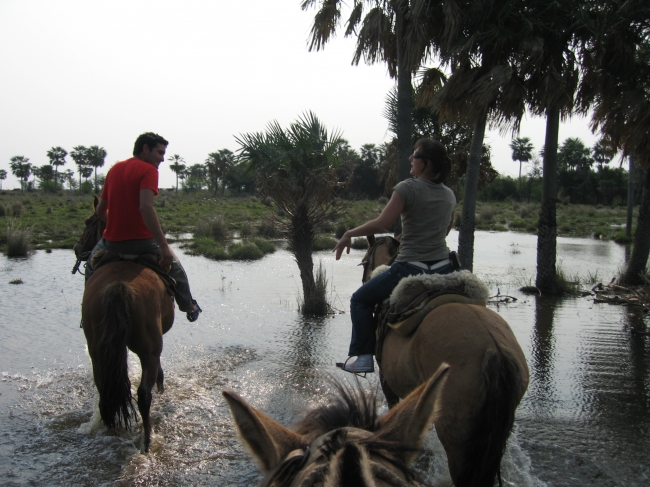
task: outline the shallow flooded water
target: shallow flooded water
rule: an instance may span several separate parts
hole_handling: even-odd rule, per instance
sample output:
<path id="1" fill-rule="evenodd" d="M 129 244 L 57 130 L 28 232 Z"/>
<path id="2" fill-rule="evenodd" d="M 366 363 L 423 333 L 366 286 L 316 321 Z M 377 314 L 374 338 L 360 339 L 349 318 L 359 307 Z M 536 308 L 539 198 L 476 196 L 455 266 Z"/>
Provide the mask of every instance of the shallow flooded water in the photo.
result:
<path id="1" fill-rule="evenodd" d="M 83 333 L 79 326 L 83 277 L 69 274 L 75 259 L 72 251 L 55 250 L 51 253 L 39 252 L 24 261 L 0 257 L 0 373 L 0 485 L 4 486 L 255 485 L 262 476 L 237 437 L 221 391 L 229 387 L 284 425 L 297 421 L 305 410 L 326 401 L 332 388 L 327 378 L 350 379 L 333 364 L 346 356 L 350 332 L 348 305 L 350 295 L 360 284 L 362 251 L 353 251 L 336 263 L 329 251 L 316 254 L 328 274 L 333 305 L 346 312 L 320 319 L 303 319 L 296 310 L 301 285 L 298 270 L 290 254 L 281 249 L 257 262 L 217 262 L 181 254 L 195 296 L 205 311 L 196 323 L 188 323 L 181 313 L 165 339 L 162 361 L 166 384 L 165 394 L 155 394 L 152 405 L 154 433 L 151 454 L 140 454 L 140 424 L 131 432 L 108 433 L 98 418 L 97 397 Z M 623 307 L 595 303 L 589 298 L 555 300 L 525 296 L 516 290 L 535 281 L 536 237 L 530 235 L 476 232 L 474 272 L 487 283 L 493 294 L 517 297 L 517 302 L 493 307 L 510 323 L 525 353 L 531 373 L 531 383 L 518 410 L 516 424 L 502 467 L 504 485 L 531 486 L 641 486 L 650 483 L 650 358 L 650 337 L 635 332 L 645 328 L 643 313 Z M 597 277 L 608 283 L 625 261 L 625 248 L 612 243 L 585 239 L 558 239 L 558 264 L 568 276 Z M 416 466 L 431 485 L 450 485 L 443 450 L 432 433 Z M 134 387 L 139 379 L 138 357 L 129 356 Z M 377 388 L 376 377 L 360 381 L 363 388 Z M 458 237 L 454 231 L 447 240 L 454 248 Z"/>

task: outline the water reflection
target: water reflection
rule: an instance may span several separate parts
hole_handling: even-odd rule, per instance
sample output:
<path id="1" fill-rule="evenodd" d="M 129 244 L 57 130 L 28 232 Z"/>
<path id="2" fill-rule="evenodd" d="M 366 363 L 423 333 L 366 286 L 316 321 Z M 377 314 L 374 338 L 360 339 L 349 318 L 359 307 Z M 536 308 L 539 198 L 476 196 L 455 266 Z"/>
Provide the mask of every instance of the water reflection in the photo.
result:
<path id="1" fill-rule="evenodd" d="M 556 308 L 558 304 L 558 299 L 539 296 L 535 296 L 535 314 L 531 342 L 531 352 L 532 356 L 529 364 L 531 375 L 531 382 L 528 392 L 534 402 L 533 410 L 539 414 L 551 414 L 554 409 L 556 388 L 555 387 L 555 366 L 556 338 L 553 333 Z"/>

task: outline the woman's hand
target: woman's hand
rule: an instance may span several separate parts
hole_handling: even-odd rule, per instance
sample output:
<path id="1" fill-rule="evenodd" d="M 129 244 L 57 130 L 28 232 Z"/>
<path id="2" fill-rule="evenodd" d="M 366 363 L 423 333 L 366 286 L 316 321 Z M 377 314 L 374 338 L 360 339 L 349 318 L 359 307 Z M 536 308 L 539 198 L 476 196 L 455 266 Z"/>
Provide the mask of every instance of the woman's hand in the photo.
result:
<path id="1" fill-rule="evenodd" d="M 343 250 L 346 249 L 346 253 L 349 254 L 351 245 L 351 238 L 346 231 L 332 251 L 336 253 L 336 260 L 340 260 Z"/>

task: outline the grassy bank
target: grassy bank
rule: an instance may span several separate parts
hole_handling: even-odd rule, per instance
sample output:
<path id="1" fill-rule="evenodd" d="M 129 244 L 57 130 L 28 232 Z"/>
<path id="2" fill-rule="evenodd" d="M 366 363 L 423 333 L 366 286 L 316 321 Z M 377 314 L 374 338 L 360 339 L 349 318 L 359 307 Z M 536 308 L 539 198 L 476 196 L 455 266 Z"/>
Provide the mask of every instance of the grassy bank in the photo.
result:
<path id="1" fill-rule="evenodd" d="M 165 232 L 173 239 L 193 239 L 185 244 L 190 251 L 215 258 L 233 258 L 237 255 L 253 256 L 266 254 L 270 250 L 266 247 L 259 252 L 249 246 L 246 253 L 236 246 L 230 254 L 220 249 L 234 238 L 256 239 L 253 245 L 261 247 L 260 239 L 270 239 L 277 236 L 272 207 L 257 197 L 213 197 L 208 192 L 187 193 L 164 190 L 155 200 L 155 206 Z M 28 231 L 33 249 L 72 248 L 83 228 L 85 218 L 92 213 L 92 196 L 65 191 L 57 194 L 45 194 L 36 192 L 0 191 L 0 251 L 7 253 L 7 228 L 18 226 Z M 612 239 L 620 239 L 624 234 L 626 211 L 625 207 L 595 207 L 579 205 L 557 205 L 558 236 Z M 539 204 L 506 202 L 502 203 L 478 203 L 476 213 L 476 226 L 478 230 L 536 233 Z M 374 201 L 351 201 L 346 203 L 347 213 L 341 220 L 332 224 L 326 231 L 330 238 L 340 234 L 345 230 L 378 216 L 387 201 L 384 197 Z M 215 230 L 210 223 L 218 216 L 222 226 Z M 456 226 L 460 224 L 461 205 L 456 210 Z M 327 246 L 333 241 L 325 239 Z"/>

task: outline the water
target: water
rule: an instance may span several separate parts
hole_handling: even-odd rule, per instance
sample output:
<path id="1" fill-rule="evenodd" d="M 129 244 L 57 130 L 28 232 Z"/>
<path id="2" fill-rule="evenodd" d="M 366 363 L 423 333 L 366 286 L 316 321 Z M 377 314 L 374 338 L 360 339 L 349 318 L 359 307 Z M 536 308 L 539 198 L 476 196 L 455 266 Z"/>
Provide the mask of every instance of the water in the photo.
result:
<path id="1" fill-rule="evenodd" d="M 83 278 L 69 273 L 74 261 L 72 251 L 56 250 L 51 253 L 39 252 L 26 261 L 0 257 L 0 374 L 0 486 L 256 485 L 261 475 L 238 438 L 220 390 L 229 387 L 275 419 L 288 425 L 298 420 L 305 410 L 325 401 L 332 388 L 327 376 L 348 379 L 332 365 L 346 356 L 350 331 L 348 313 L 317 319 L 302 319 L 297 311 L 297 299 L 301 288 L 298 270 L 290 254 L 281 249 L 257 262 L 217 262 L 182 254 L 194 293 L 205 311 L 196 323 L 188 323 L 181 313 L 166 338 L 161 362 L 165 371 L 166 393 L 154 395 L 152 410 L 154 433 L 151 454 L 140 454 L 140 425 L 132 432 L 108 433 L 98 419 L 97 400 L 83 333 L 79 326 Z M 522 234 L 476 232 L 475 271 L 496 294 L 515 296 L 518 301 L 495 308 L 511 325 L 527 357 L 531 373 L 530 386 L 518 410 L 516 424 L 502 468 L 505 486 L 640 486 L 649 484 L 650 410 L 650 358 L 648 336 L 632 333 L 645 327 L 646 316 L 627 308 L 594 303 L 588 298 L 555 300 L 523 296 L 517 289 L 534 281 L 536 237 Z M 608 283 L 625 261 L 625 249 L 613 243 L 582 239 L 558 239 L 558 262 L 567 276 L 596 276 Z M 330 252 L 317 253 L 330 279 L 331 298 L 337 308 L 346 311 L 350 295 L 360 284 L 362 251 L 353 251 L 337 263 Z M 417 467 L 433 485 L 450 485 L 444 453 L 434 434 L 428 436 L 426 453 L 417 461 Z M 133 383 L 137 386 L 140 368 L 136 357 L 130 356 Z M 376 388 L 376 376 L 361 385 Z M 451 233 L 448 241 L 453 247 L 458 235 Z M 18 278 L 24 284 L 8 284 Z"/>

